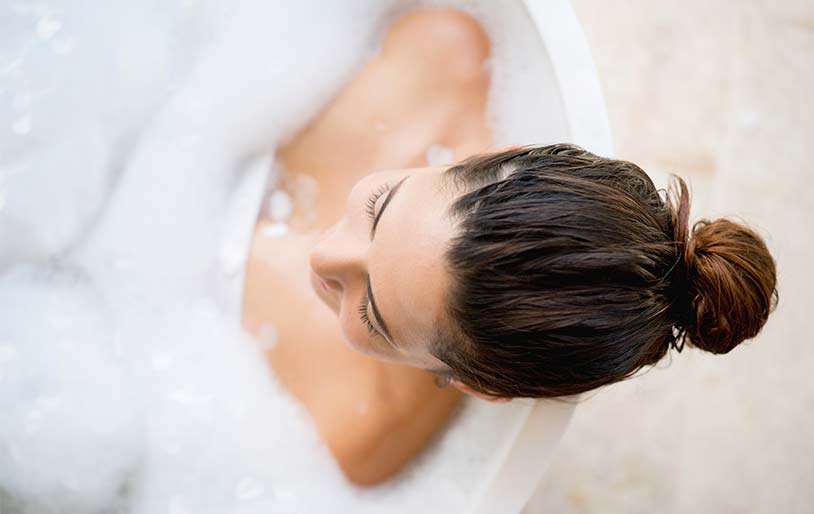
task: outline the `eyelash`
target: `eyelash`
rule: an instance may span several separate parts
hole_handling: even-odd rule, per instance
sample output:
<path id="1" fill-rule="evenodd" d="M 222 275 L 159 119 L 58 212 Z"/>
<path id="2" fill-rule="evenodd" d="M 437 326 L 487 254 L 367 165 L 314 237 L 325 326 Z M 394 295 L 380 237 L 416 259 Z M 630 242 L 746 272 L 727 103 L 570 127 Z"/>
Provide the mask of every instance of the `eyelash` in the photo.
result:
<path id="1" fill-rule="evenodd" d="M 375 220 L 375 207 L 376 203 L 380 197 L 388 192 L 391 188 L 393 184 L 388 183 L 381 185 L 368 197 L 365 206 L 365 210 L 368 216 L 371 221 Z M 366 293 L 362 299 L 362 301 L 358 307 L 359 314 L 362 321 L 366 326 L 371 337 L 377 336 L 381 335 L 371 322 L 367 313 L 367 305 L 370 301 Z"/>
<path id="2" fill-rule="evenodd" d="M 371 220 L 375 220 L 375 206 L 378 199 L 383 195 L 389 191 L 393 184 L 388 183 L 379 186 L 369 197 L 366 202 L 365 209 L 368 216 Z"/>
<path id="3" fill-rule="evenodd" d="M 366 326 L 371 337 L 380 335 L 377 329 L 373 325 L 368 316 L 367 311 L 367 305 L 369 301 L 367 294 L 365 294 L 362 299 L 361 303 L 358 307 L 358 311 L 363 322 Z"/>

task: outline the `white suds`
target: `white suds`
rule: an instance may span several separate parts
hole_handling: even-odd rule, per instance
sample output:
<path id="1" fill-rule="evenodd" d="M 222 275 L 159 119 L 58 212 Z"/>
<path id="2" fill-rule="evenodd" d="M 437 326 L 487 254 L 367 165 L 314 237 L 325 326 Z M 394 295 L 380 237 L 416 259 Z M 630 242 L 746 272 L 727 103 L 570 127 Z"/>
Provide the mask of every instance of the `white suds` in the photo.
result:
<path id="1" fill-rule="evenodd" d="M 293 210 L 293 206 L 290 198 L 288 194 L 281 190 L 275 190 L 269 195 L 267 209 L 268 214 L 271 219 L 275 221 L 284 221 L 289 218 Z"/>
<path id="2" fill-rule="evenodd" d="M 235 186 L 250 170 L 271 171 L 274 149 L 316 115 L 374 52 L 385 23 L 417 1 L 269 2 L 262 0 L 141 0 L 134 2 L 50 0 L 12 3 L 0 18 L 3 45 L 0 66 L 0 125 L 9 137 L 0 138 L 0 455 L 0 505 L 20 505 L 23 512 L 120 512 L 124 514 L 317 513 L 463 512 L 505 433 L 524 413 L 518 406 L 467 402 L 453 424 L 406 474 L 374 490 L 359 490 L 348 483 L 302 407 L 276 381 L 264 354 L 284 335 L 271 325 L 261 327 L 257 341 L 239 330 L 239 318 L 223 313 L 215 276 L 238 278 L 246 262 L 246 246 L 229 236 L 228 211 L 244 198 Z M 478 14 L 494 37 L 494 86 L 490 106 L 498 143 L 540 142 L 560 133 L 553 74 L 537 73 L 547 61 L 535 53 L 508 46 L 537 39 L 522 3 L 457 0 L 438 1 Z M 318 182 L 304 170 L 288 170 L 286 188 L 272 194 L 265 208 L 270 220 L 260 235 L 281 240 L 296 222 L 313 222 L 320 194 Z M 429 164 L 452 163 L 451 149 L 432 144 L 425 152 Z M 372 127 L 386 137 L 394 127 L 379 119 Z M 362 415 L 371 407 L 360 402 L 349 415 Z"/>
<path id="3" fill-rule="evenodd" d="M 449 148 L 441 145 L 433 144 L 427 150 L 425 155 L 428 166 L 439 166 L 453 163 L 454 156 L 452 150 Z"/>

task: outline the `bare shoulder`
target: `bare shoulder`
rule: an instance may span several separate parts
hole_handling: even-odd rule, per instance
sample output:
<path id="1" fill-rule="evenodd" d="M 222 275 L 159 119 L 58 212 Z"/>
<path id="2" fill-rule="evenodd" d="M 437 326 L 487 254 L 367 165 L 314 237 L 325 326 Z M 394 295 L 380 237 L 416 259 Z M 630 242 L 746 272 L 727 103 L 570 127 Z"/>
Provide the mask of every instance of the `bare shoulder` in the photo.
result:
<path id="1" fill-rule="evenodd" d="M 425 7 L 408 11 L 393 22 L 385 38 L 384 45 L 385 52 L 406 54 L 423 62 L 437 65 L 438 69 L 467 80 L 486 75 L 484 63 L 490 56 L 490 40 L 482 25 L 472 16 L 460 10 L 451 8 Z"/>
<path id="2" fill-rule="evenodd" d="M 320 426 L 322 435 L 346 477 L 355 484 L 365 486 L 375 485 L 397 474 L 428 446 L 436 435 L 444 428 L 460 398 L 460 394 L 452 389 L 441 390 L 436 387 L 432 377 L 427 372 L 394 366 L 395 372 L 384 375 L 374 392 L 355 399 L 355 405 L 348 405 L 345 413 Z"/>

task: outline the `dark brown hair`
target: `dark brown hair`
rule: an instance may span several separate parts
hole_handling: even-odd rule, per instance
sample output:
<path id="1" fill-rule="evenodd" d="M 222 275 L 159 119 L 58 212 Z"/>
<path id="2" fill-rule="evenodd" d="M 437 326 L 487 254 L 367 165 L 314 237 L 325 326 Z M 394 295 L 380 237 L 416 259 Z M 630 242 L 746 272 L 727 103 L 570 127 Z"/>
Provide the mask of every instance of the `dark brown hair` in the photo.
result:
<path id="1" fill-rule="evenodd" d="M 452 282 L 448 292 L 446 322 L 432 346 L 433 353 L 452 368 L 454 378 L 480 392 L 505 397 L 556 397 L 576 394 L 628 378 L 643 367 L 657 363 L 674 346 L 680 353 L 685 341 L 702 350 L 722 354 L 758 334 L 777 301 L 775 264 L 762 238 L 746 226 L 724 219 L 689 224 L 690 198 L 684 181 L 675 176 L 668 191 L 657 190 L 648 175 L 633 163 L 599 157 L 573 144 L 529 147 L 473 157 L 445 171 L 444 178 L 457 191 L 464 191 L 448 209 L 459 229 L 444 253 Z"/>

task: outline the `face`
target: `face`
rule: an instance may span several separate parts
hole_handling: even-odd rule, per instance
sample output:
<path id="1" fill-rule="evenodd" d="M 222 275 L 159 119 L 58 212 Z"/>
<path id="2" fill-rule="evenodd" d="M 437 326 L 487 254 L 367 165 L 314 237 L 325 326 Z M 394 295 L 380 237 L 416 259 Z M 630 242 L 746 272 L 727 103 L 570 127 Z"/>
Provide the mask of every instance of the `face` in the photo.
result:
<path id="1" fill-rule="evenodd" d="M 455 230 L 445 211 L 453 198 L 441 185 L 442 167 L 387 171 L 369 175 L 355 185 L 349 195 L 345 214 L 323 237 L 310 253 L 311 283 L 318 296 L 338 315 L 344 339 L 355 349 L 375 358 L 435 371 L 445 371 L 449 368 L 429 352 L 429 345 L 443 316 L 448 279 L 443 263 L 443 251 Z"/>

